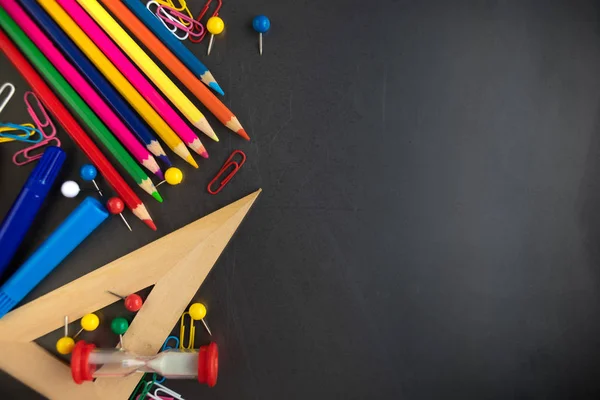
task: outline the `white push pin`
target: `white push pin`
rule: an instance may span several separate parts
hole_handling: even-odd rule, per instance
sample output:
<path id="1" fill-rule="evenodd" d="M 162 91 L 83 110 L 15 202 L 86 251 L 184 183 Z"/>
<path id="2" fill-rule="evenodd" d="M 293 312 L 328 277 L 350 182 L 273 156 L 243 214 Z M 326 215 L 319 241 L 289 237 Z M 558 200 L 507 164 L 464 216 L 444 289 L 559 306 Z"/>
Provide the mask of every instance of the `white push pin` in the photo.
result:
<path id="1" fill-rule="evenodd" d="M 74 198 L 79 194 L 80 190 L 80 188 L 78 184 L 74 181 L 66 181 L 62 184 L 61 188 L 61 192 L 65 197 L 70 198 Z"/>

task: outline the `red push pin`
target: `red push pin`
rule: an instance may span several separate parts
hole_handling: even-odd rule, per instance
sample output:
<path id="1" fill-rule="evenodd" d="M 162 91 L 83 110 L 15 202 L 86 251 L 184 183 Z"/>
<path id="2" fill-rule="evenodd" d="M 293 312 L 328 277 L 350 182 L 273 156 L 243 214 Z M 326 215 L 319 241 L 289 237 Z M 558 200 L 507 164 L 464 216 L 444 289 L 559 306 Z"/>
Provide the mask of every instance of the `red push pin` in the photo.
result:
<path id="1" fill-rule="evenodd" d="M 125 218 L 122 213 L 125 207 L 124 203 L 120 198 L 116 197 L 113 197 L 108 200 L 106 205 L 109 212 L 114 215 L 119 214 L 125 224 L 129 230 L 129 231 L 133 231 L 132 230 L 130 226 Z"/>
<path id="2" fill-rule="evenodd" d="M 109 291 L 106 291 L 109 293 L 124 300 L 125 308 L 129 311 L 136 312 L 140 310 L 143 304 L 143 301 L 141 297 L 137 294 L 131 294 L 126 297 L 121 296 L 113 292 Z"/>

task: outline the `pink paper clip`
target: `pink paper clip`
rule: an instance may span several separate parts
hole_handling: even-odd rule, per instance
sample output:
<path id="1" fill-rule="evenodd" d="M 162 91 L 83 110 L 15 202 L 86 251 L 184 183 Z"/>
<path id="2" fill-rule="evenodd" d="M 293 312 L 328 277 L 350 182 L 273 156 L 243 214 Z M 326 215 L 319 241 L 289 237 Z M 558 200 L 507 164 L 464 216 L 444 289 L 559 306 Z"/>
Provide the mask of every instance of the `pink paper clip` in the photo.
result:
<path id="1" fill-rule="evenodd" d="M 210 5 L 213 0 L 207 0 L 203 8 L 199 14 L 196 18 L 196 21 L 200 23 L 202 19 L 206 14 L 208 10 Z M 200 43 L 206 35 L 206 31 L 203 31 L 197 40 L 190 34 L 190 41 L 194 43 Z M 219 11 L 222 6 L 222 0 L 217 0 L 217 5 L 211 16 L 218 16 Z"/>
<path id="2" fill-rule="evenodd" d="M 205 35 L 205 28 L 200 22 L 170 7 L 163 5 L 159 5 L 155 14 L 161 19 L 162 19 L 164 24 L 171 25 L 176 29 L 187 32 L 190 37 L 199 37 Z M 187 22 L 189 26 L 184 25 L 181 21 Z"/>
<path id="3" fill-rule="evenodd" d="M 156 18 L 160 20 L 163 25 L 167 29 L 180 41 L 185 41 L 189 36 L 189 32 L 188 28 L 181 24 L 172 16 L 159 8 L 162 6 L 157 1 L 151 0 L 146 4 L 146 8 L 153 13 Z M 184 32 L 183 36 L 178 35 L 179 29 L 173 24 L 177 23 L 181 26 L 183 26 L 182 32 Z M 157 6 L 156 11 L 152 11 L 152 6 Z M 169 23 L 165 22 L 169 20 Z"/>
<path id="4" fill-rule="evenodd" d="M 40 158 L 43 154 L 43 150 L 38 152 L 36 151 L 51 144 L 58 147 L 61 147 L 61 142 L 56 136 L 57 131 L 55 126 L 48 115 L 43 105 L 35 94 L 34 92 L 29 91 L 24 94 L 24 101 L 26 105 L 28 113 L 42 134 L 44 139 L 40 142 L 19 151 L 14 154 L 12 160 L 15 165 L 20 166 L 27 164 Z M 36 107 L 39 111 L 40 117 L 36 111 Z M 28 100 L 31 95 L 33 101 Z M 36 106 L 32 106 L 34 102 Z"/>

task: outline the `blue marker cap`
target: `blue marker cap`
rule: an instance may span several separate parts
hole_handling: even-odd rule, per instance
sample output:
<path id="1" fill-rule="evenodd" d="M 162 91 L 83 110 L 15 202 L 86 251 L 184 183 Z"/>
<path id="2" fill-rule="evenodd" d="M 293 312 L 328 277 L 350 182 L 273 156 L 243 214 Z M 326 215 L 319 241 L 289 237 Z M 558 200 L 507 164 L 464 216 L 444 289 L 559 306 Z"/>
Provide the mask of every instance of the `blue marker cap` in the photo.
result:
<path id="1" fill-rule="evenodd" d="M 0 288 L 0 318 L 6 314 L 49 274 L 88 236 L 108 217 L 109 213 L 99 201 L 91 197 L 87 197 L 61 224 L 35 252 Z"/>

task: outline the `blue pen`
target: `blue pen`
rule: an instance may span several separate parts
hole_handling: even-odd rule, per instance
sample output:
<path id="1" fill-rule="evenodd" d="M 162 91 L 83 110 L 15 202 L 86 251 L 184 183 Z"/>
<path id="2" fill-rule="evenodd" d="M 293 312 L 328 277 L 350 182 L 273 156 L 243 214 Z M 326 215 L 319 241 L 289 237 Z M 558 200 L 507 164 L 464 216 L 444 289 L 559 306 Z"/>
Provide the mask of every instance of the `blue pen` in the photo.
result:
<path id="1" fill-rule="evenodd" d="M 60 28 L 48 14 L 37 4 L 36 0 L 21 0 L 21 4 L 38 23 L 41 28 L 47 33 L 57 47 L 61 49 L 64 55 L 68 58 L 96 89 L 99 93 L 119 116 L 122 120 L 140 140 L 152 154 L 161 159 L 167 167 L 171 167 L 172 164 L 159 142 L 140 119 L 129 107 L 116 91 L 70 39 Z"/>
<path id="2" fill-rule="evenodd" d="M 123 1 L 132 12 L 184 63 L 199 79 L 209 87 L 218 93 L 224 95 L 223 91 L 216 81 L 211 73 L 206 66 L 195 57 L 192 52 L 185 47 L 161 22 L 159 19 L 138 0 L 125 0 Z"/>
<path id="3" fill-rule="evenodd" d="M 64 162 L 66 155 L 62 149 L 49 145 L 28 178 L 17 198 L 6 216 L 0 225 L 0 275 L 4 272 L 24 238 L 55 180 Z"/>
<path id="4" fill-rule="evenodd" d="M 99 201 L 91 197 L 87 197 L 61 224 L 36 251 L 11 277 L 0 289 L 0 319 L 18 303 L 51 272 L 90 234 L 108 217 L 109 213 Z"/>

